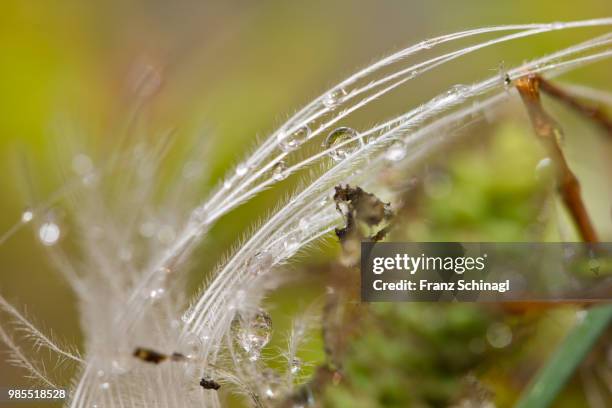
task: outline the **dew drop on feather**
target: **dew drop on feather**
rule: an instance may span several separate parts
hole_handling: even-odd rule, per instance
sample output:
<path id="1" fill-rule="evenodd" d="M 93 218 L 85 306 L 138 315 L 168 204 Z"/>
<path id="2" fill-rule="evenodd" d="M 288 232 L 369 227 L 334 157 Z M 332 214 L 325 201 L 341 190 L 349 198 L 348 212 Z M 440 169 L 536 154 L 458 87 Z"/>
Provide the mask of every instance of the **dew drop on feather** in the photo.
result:
<path id="1" fill-rule="evenodd" d="M 395 162 L 400 161 L 406 157 L 407 151 L 405 143 L 401 140 L 397 140 L 389 147 L 385 154 L 385 158 L 389 161 Z"/>
<path id="2" fill-rule="evenodd" d="M 283 180 L 288 177 L 287 170 L 286 172 L 287 168 L 285 161 L 281 160 L 273 166 L 272 171 L 272 176 L 274 180 L 279 181 Z"/>
<path id="3" fill-rule="evenodd" d="M 261 351 L 268 343 L 270 339 L 272 328 L 272 320 L 268 313 L 264 310 L 260 308 L 253 316 L 246 318 L 238 315 L 233 323 L 233 330 L 237 341 L 241 348 L 247 353 L 249 360 L 256 361 L 260 358 Z"/>
<path id="4" fill-rule="evenodd" d="M 294 130 L 293 130 L 288 133 L 282 131 L 278 134 L 277 139 L 279 143 L 281 150 L 288 152 L 294 150 L 307 141 L 311 133 L 311 128 L 307 125 L 303 125 Z"/>
<path id="5" fill-rule="evenodd" d="M 236 167 L 236 175 L 240 176 L 240 177 L 245 175 L 248 171 L 249 167 L 246 164 L 242 163 Z"/>
<path id="6" fill-rule="evenodd" d="M 357 132 L 354 129 L 346 127 L 341 127 L 332 131 L 327 137 L 323 145 L 324 148 L 332 149 L 329 154 L 334 161 L 342 161 L 361 147 L 363 143 Z"/>
<path id="7" fill-rule="evenodd" d="M 331 110 L 335 109 L 338 106 L 343 102 L 345 97 L 347 96 L 347 91 L 343 88 L 339 88 L 331 91 L 323 97 L 323 102 L 324 106 Z"/>

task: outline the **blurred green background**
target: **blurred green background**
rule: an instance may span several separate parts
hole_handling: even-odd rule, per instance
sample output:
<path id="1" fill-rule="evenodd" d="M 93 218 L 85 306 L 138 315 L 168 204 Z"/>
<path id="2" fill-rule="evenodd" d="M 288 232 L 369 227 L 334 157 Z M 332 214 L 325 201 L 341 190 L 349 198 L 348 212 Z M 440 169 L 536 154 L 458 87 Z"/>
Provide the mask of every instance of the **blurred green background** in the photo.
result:
<path id="1" fill-rule="evenodd" d="M 382 56 L 432 36 L 485 25 L 561 21 L 608 16 L 612 10 L 610 0 L 584 0 L 580 2 L 536 1 L 435 1 L 421 2 L 393 1 L 241 1 L 219 2 L 193 1 L 30 1 L 6 0 L 0 6 L 0 233 L 9 229 L 18 220 L 24 207 L 45 197 L 61 185 L 61 179 L 54 169 L 54 153 L 61 145 L 62 132 L 69 132 L 96 146 L 112 146 L 116 131 L 135 102 L 130 91 L 134 73 L 144 66 L 152 67 L 161 80 L 149 104 L 150 128 L 156 131 L 178 126 L 183 133 L 196 132 L 214 140 L 215 154 L 207 158 L 212 169 L 211 180 L 217 180 L 254 142 L 255 135 L 265 136 L 298 108 L 355 70 Z M 47 262 L 43 249 L 36 243 L 31 230 L 24 228 L 0 247 L 0 292 L 16 304 L 27 305 L 28 313 L 68 341 L 79 342 L 78 322 L 72 294 Z M 274 189 L 222 219 L 222 227 L 215 228 L 202 253 L 198 270 L 203 274 L 217 262 L 210 254 L 223 254 L 250 224 L 266 214 L 270 201 L 284 192 Z M 475 79 L 495 72 L 500 61 L 514 62 L 561 46 L 581 37 L 562 33 L 488 51 L 478 58 L 482 70 L 469 73 Z M 609 191 L 590 184 L 588 165 L 581 171 L 579 162 L 577 171 L 585 175 L 587 195 L 603 195 L 592 200 L 600 229 L 610 239 Z M 588 85 L 609 89 L 609 64 L 570 74 L 569 79 L 588 79 Z M 400 101 L 395 108 L 408 107 L 421 97 L 433 96 L 428 81 L 412 84 L 408 99 Z M 27 384 L 18 371 L 0 361 L 0 386 Z M 362 117 L 364 124 L 381 117 Z"/>

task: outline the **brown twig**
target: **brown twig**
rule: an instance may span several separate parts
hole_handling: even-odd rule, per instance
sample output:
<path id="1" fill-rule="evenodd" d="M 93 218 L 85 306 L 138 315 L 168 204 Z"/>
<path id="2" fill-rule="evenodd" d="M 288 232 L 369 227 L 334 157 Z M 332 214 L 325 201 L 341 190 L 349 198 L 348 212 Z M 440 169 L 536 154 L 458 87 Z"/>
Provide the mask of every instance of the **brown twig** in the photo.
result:
<path id="1" fill-rule="evenodd" d="M 589 106 L 577 98 L 556 85 L 552 83 L 540 76 L 536 75 L 542 92 L 560 101 L 569 107 L 593 121 L 597 124 L 610 136 L 612 136 L 612 121 L 601 107 L 597 106 Z"/>
<path id="2" fill-rule="evenodd" d="M 569 167 L 558 141 L 562 133 L 560 128 L 554 120 L 542 107 L 540 96 L 540 90 L 545 82 L 547 90 L 559 90 L 555 86 L 551 87 L 539 75 L 529 74 L 516 80 L 516 87 L 526 107 L 535 132 L 546 148 L 555 168 L 555 172 L 558 190 L 576 225 L 583 240 L 591 243 L 598 242 L 598 237 L 590 219 L 580 193 L 580 185 L 576 177 Z M 572 99 L 565 99 L 567 104 Z M 566 93 L 561 92 L 564 98 Z"/>

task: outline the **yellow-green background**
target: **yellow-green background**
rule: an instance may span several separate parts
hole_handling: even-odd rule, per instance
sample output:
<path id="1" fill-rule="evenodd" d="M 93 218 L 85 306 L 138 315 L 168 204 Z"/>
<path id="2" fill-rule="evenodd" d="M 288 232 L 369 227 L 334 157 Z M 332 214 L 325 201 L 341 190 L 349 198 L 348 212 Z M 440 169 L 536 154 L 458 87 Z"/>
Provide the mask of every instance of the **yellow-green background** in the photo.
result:
<path id="1" fill-rule="evenodd" d="M 132 66 L 142 60 L 163 70 L 163 86 L 152 104 L 152 128 L 162 128 L 177 125 L 187 129 L 202 128 L 204 137 L 216 138 L 213 176 L 218 176 L 248 148 L 256 135 L 264 136 L 296 109 L 356 69 L 390 52 L 435 35 L 485 25 L 583 19 L 609 15 L 612 10 L 609 0 L 584 0 L 580 2 L 544 1 L 303 1 L 118 1 L 34 1 L 6 0 L 0 3 L 0 232 L 6 231 L 17 221 L 27 200 L 23 192 L 29 176 L 35 180 L 42 198 L 59 186 L 53 174 L 53 142 L 58 132 L 58 118 L 74 122 L 84 138 L 102 138 L 112 146 L 114 127 L 130 104 L 124 81 Z M 0 292 L 15 303 L 27 306 L 28 313 L 63 337 L 78 343 L 80 336 L 71 292 L 51 268 L 27 227 L 0 247 Z M 223 220 L 223 228 L 215 228 L 212 243 L 202 252 L 203 274 L 251 222 L 257 220 L 276 193 L 267 194 Z M 491 50 L 483 63 L 493 72 L 500 61 L 523 56 L 525 42 L 501 51 Z M 609 86 L 609 63 L 583 74 L 577 73 L 572 77 L 604 89 Z M 530 56 L 553 48 L 572 36 L 566 35 L 540 37 L 529 41 Z M 0 386 L 23 385 L 20 372 L 0 361 Z M 427 83 L 415 86 L 414 93 L 428 94 Z M 32 172 L 24 178 L 24 162 Z M 473 72 L 479 78 L 487 73 Z"/>

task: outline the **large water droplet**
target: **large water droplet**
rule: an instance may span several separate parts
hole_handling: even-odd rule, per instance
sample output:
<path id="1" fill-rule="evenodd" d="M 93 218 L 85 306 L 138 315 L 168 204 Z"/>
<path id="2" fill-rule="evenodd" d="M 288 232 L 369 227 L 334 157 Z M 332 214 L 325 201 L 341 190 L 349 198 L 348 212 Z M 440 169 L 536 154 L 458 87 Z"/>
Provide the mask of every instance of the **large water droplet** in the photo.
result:
<path id="1" fill-rule="evenodd" d="M 400 161 L 406 157 L 407 151 L 405 143 L 401 140 L 397 140 L 389 147 L 385 154 L 385 157 L 387 160 L 395 162 Z"/>
<path id="2" fill-rule="evenodd" d="M 279 181 L 283 180 L 288 177 L 287 168 L 285 161 L 282 160 L 277 163 L 276 163 L 272 169 L 272 176 L 274 180 Z"/>
<path id="3" fill-rule="evenodd" d="M 21 222 L 25 224 L 26 223 L 30 222 L 33 219 L 34 215 L 33 211 L 29 208 L 26 208 L 22 213 L 21 218 Z"/>
<path id="4" fill-rule="evenodd" d="M 342 103 L 347 94 L 346 90 L 343 88 L 339 88 L 331 91 L 323 98 L 323 102 L 324 106 L 331 110 L 335 109 L 338 105 Z"/>
<path id="5" fill-rule="evenodd" d="M 291 151 L 297 148 L 301 145 L 307 140 L 311 133 L 311 129 L 308 125 L 304 125 L 288 133 L 281 131 L 278 135 L 278 140 L 281 150 L 286 152 Z"/>
<path id="6" fill-rule="evenodd" d="M 335 161 L 341 161 L 359 149 L 363 144 L 361 137 L 358 137 L 358 133 L 354 129 L 346 127 L 340 127 L 331 132 L 327 137 L 323 145 L 326 148 L 333 148 L 329 154 Z"/>
<path id="7" fill-rule="evenodd" d="M 52 222 L 46 222 L 41 225 L 38 232 L 39 238 L 42 243 L 47 246 L 51 246 L 57 243 L 60 237 L 61 231 L 59 227 L 56 223 Z"/>
<path id="8" fill-rule="evenodd" d="M 541 180 L 546 180 L 551 178 L 553 173 L 553 165 L 551 158 L 547 157 L 541 159 L 536 166 L 535 171 L 536 179 Z"/>
<path id="9" fill-rule="evenodd" d="M 234 322 L 236 339 L 241 348 L 247 353 L 250 360 L 255 361 L 259 359 L 261 351 L 268 343 L 270 339 L 272 327 L 272 321 L 268 313 L 261 309 L 252 316 L 246 317 L 238 316 Z"/>

